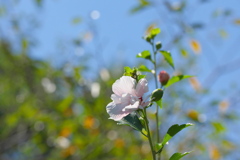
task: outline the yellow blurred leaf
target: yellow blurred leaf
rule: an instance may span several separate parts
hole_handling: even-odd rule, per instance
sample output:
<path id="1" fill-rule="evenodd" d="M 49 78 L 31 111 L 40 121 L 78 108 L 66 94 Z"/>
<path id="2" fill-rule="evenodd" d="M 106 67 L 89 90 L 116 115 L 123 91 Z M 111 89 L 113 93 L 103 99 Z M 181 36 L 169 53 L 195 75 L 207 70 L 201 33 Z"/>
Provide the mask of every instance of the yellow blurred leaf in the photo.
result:
<path id="1" fill-rule="evenodd" d="M 199 91 L 201 90 L 201 86 L 197 78 L 195 77 L 191 77 L 193 78 L 189 78 L 190 85 L 191 85 L 194 90 Z"/>
<path id="2" fill-rule="evenodd" d="M 223 140 L 222 142 L 222 146 L 226 149 L 231 150 L 237 147 L 231 142 L 226 140 Z"/>
<path id="3" fill-rule="evenodd" d="M 194 39 L 190 40 L 190 45 L 191 49 L 195 52 L 193 53 L 199 54 L 201 51 L 201 47 L 200 43 L 196 40 L 192 40 Z"/>
<path id="4" fill-rule="evenodd" d="M 228 33 L 223 29 L 221 29 L 220 28 L 219 33 L 222 38 L 227 38 L 228 37 Z"/>
<path id="5" fill-rule="evenodd" d="M 80 17 L 74 17 L 76 18 L 72 19 L 72 24 L 76 25 L 77 24 L 78 24 L 82 21 Z"/>
<path id="6" fill-rule="evenodd" d="M 76 152 L 77 148 L 74 146 L 69 146 L 69 147 L 62 151 L 62 156 L 66 158 L 67 157 L 71 156 L 72 155 Z"/>
<path id="7" fill-rule="evenodd" d="M 94 122 L 95 122 L 93 117 L 91 116 L 87 116 L 89 117 L 86 117 L 83 123 L 84 128 L 89 129 L 90 129 L 94 126 Z"/>
<path id="8" fill-rule="evenodd" d="M 193 120 L 198 121 L 199 113 L 195 110 L 189 110 L 187 114 L 188 117 Z"/>
<path id="9" fill-rule="evenodd" d="M 149 35 L 151 33 L 151 29 L 152 31 L 155 27 L 156 29 L 156 25 L 157 24 L 153 23 L 151 24 L 147 27 L 147 28 L 145 32 L 145 35 Z"/>
<path id="10" fill-rule="evenodd" d="M 214 145 L 210 147 L 210 156 L 211 160 L 218 160 L 222 157 L 221 156 L 219 149 L 215 146 Z"/>
<path id="11" fill-rule="evenodd" d="M 125 143 L 123 139 L 117 138 L 119 139 L 116 139 L 114 143 L 116 148 L 123 148 L 125 145 Z"/>
<path id="12" fill-rule="evenodd" d="M 235 24 L 240 25 L 240 19 L 235 19 L 234 22 Z"/>
<path id="13" fill-rule="evenodd" d="M 188 57 L 188 53 L 185 49 L 181 49 L 180 52 L 183 57 Z"/>
<path id="14" fill-rule="evenodd" d="M 72 130 L 70 128 L 66 127 L 67 128 L 63 128 L 60 133 L 59 136 L 63 137 L 67 137 L 71 134 Z"/>
<path id="15" fill-rule="evenodd" d="M 96 136 L 100 134 L 98 133 L 100 133 L 98 129 L 93 129 L 92 131 L 91 129 L 91 134 L 90 132 L 91 136 Z"/>

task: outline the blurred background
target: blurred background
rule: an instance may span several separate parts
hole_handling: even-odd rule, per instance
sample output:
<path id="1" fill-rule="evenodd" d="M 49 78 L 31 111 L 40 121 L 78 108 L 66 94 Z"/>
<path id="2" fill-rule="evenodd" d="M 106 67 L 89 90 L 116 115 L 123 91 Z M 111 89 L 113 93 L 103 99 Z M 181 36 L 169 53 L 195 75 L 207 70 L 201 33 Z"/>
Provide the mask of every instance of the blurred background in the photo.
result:
<path id="1" fill-rule="evenodd" d="M 211 0 L 165 0 L 161 1 L 153 0 L 138 0 L 104 1 L 90 0 L 86 1 L 72 0 L 0 0 L 0 147 L 0 160 L 50 160 L 54 159 L 65 160 L 122 160 L 151 159 L 151 153 L 147 139 L 127 126 L 117 126 L 116 122 L 109 120 L 106 111 L 106 105 L 110 102 L 111 86 L 123 73 L 123 66 L 138 67 L 141 63 L 151 68 L 151 64 L 136 58 L 136 54 L 144 50 L 152 49 L 142 38 L 151 28 L 161 27 L 161 33 L 156 39 L 162 42 L 163 49 L 171 51 L 175 64 L 175 70 L 171 69 L 162 58 L 158 57 L 158 72 L 165 70 L 171 75 L 181 74 L 196 75 L 189 80 L 184 80 L 170 87 L 165 91 L 163 99 L 163 107 L 160 111 L 161 133 L 162 138 L 171 125 L 191 122 L 195 125 L 186 129 L 173 138 L 165 148 L 162 155 L 163 159 L 167 159 L 175 152 L 193 151 L 183 159 L 190 160 L 240 160 L 240 141 L 239 137 L 240 129 L 240 103 L 240 56 L 239 52 L 240 48 L 240 2 L 236 0 L 227 1 Z M 147 78 L 150 84 L 150 91 L 154 89 L 152 74 L 147 73 Z M 155 106 L 149 110 L 149 117 L 153 119 Z M 151 128 L 154 134 L 155 125 L 153 121 Z"/>

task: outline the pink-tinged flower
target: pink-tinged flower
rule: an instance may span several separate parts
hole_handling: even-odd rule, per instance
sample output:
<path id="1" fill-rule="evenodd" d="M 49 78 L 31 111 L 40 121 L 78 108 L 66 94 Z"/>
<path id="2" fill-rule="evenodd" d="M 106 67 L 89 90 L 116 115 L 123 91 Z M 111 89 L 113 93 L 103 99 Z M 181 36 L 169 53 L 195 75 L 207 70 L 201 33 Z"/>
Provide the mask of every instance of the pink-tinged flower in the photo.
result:
<path id="1" fill-rule="evenodd" d="M 145 107 L 150 103 L 148 102 L 144 102 L 142 97 L 144 93 L 148 92 L 148 84 L 147 80 L 143 77 L 137 84 L 136 80 L 129 76 L 122 76 L 121 78 L 114 83 L 112 87 L 112 91 L 115 93 L 111 95 L 112 102 L 108 104 L 106 108 L 107 112 L 110 116 L 109 120 L 110 119 L 114 119 L 112 120 L 118 121 L 132 112 Z"/>

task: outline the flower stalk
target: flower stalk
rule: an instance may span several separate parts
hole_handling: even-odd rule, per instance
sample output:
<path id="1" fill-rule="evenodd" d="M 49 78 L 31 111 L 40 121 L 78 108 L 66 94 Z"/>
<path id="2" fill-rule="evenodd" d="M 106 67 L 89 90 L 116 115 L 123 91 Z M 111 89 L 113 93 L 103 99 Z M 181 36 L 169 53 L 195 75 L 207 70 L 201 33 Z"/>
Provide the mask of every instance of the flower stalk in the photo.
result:
<path id="1" fill-rule="evenodd" d="M 146 111 L 146 107 L 143 111 L 143 116 L 145 123 L 145 127 L 147 132 L 147 136 L 150 146 L 152 154 L 153 160 L 156 160 L 156 153 L 154 149 L 152 141 L 151 134 L 149 127 L 149 125 L 147 124 L 149 124 Z"/>
<path id="2" fill-rule="evenodd" d="M 154 41 L 155 40 L 152 40 L 152 44 L 151 42 L 153 53 L 154 53 L 153 56 L 154 72 L 154 75 L 155 87 L 158 88 L 157 71 L 156 72 L 157 67 L 156 62 L 156 58 L 157 50 L 155 50 Z M 156 110 L 155 114 L 156 120 L 156 131 L 157 131 L 156 135 L 157 143 L 160 143 L 160 134 L 159 119 L 158 117 L 159 113 L 159 107 L 160 106 L 156 105 Z M 161 158 L 160 152 L 158 155 L 159 155 L 158 160 L 162 159 Z"/>

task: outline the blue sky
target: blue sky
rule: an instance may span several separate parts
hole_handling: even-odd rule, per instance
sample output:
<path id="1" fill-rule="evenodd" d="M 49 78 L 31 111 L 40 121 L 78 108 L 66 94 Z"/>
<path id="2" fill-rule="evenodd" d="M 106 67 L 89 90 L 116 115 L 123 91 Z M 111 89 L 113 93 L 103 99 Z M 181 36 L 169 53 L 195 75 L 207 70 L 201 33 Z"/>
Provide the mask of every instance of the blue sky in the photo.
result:
<path id="1" fill-rule="evenodd" d="M 89 31 L 89 27 L 93 25 L 98 36 L 91 42 L 87 43 L 81 52 L 86 55 L 93 51 L 95 55 L 100 54 L 101 59 L 103 64 L 109 66 L 116 62 L 127 64 L 132 67 L 139 61 L 134 57 L 138 53 L 151 47 L 142 39 L 147 26 L 152 23 L 156 23 L 158 27 L 160 27 L 162 31 L 160 39 L 163 43 L 163 47 L 168 43 L 171 36 L 177 33 L 177 29 L 171 21 L 177 20 L 174 14 L 168 15 L 164 8 L 161 8 L 161 4 L 156 3 L 156 8 L 150 8 L 136 14 L 130 14 L 130 10 L 139 3 L 134 0 L 130 1 L 126 0 L 116 1 L 104 0 L 106 1 L 92 0 L 87 1 L 79 0 L 71 0 L 71 2 L 67 0 L 44 0 L 41 8 L 36 7 L 32 0 L 20 0 L 17 5 L 8 1 L 2 1 L 10 4 L 10 9 L 9 11 L 12 15 L 23 19 L 26 17 L 35 18 L 39 25 L 36 30 L 29 31 L 32 36 L 33 34 L 37 44 L 31 51 L 31 56 L 33 57 L 55 61 L 58 59 L 65 59 L 69 57 L 74 57 L 74 55 L 77 49 L 68 48 L 68 44 L 72 43 L 72 39 L 78 37 L 83 37 L 86 32 Z M 202 53 L 196 57 L 199 59 L 198 78 L 202 81 L 211 73 L 211 69 L 218 65 L 230 62 L 238 57 L 240 48 L 237 44 L 239 35 L 239 26 L 232 25 L 233 20 L 240 17 L 240 13 L 238 7 L 240 2 L 236 0 L 226 1 L 213 0 L 200 5 L 199 1 L 187 1 L 189 6 L 184 15 L 184 19 L 187 23 L 191 23 L 200 21 L 209 24 L 207 30 L 199 31 L 181 40 L 185 43 L 184 47 L 193 54 L 188 44 L 191 38 L 196 39 L 200 42 L 202 49 Z M 240 72 L 237 70 L 218 80 L 214 85 L 217 93 L 222 89 L 230 89 L 232 85 L 226 85 L 226 83 L 238 83 L 237 79 Z M 213 19 L 213 12 L 221 14 L 225 8 L 234 11 L 231 17 L 225 19 L 217 18 Z M 184 63 L 184 59 L 180 61 L 179 54 L 174 45 L 170 50 L 177 66 Z M 95 20 L 91 18 L 91 11 L 99 11 L 100 17 Z M 58 44 L 64 44 L 66 49 L 65 54 L 59 53 Z M 218 36 L 221 29 L 227 32 L 227 36 L 225 39 Z M 73 25 L 72 20 L 79 17 L 81 21 L 78 25 Z M 171 0 L 172 4 L 178 4 L 178 0 Z M 100 51 L 96 50 L 96 44 L 100 44 Z M 88 61 L 94 65 L 97 59 Z M 4 27 L 8 31 L 8 24 Z"/>
<path id="2" fill-rule="evenodd" d="M 89 31 L 89 26 L 95 26 L 98 36 L 98 40 L 94 40 L 90 42 L 85 42 L 85 46 L 84 50 L 79 50 L 85 55 L 93 52 L 103 58 L 88 61 L 95 70 L 99 69 L 95 62 L 103 59 L 104 65 L 109 66 L 115 63 L 125 63 L 132 67 L 136 65 L 139 60 L 135 58 L 135 55 L 144 50 L 151 48 L 142 38 L 147 27 L 150 23 L 155 23 L 161 28 L 162 32 L 159 40 L 163 41 L 163 47 L 167 44 L 173 35 L 178 31 L 171 21 L 177 20 L 177 15 L 168 15 L 164 9 L 157 5 L 162 11 L 156 10 L 156 8 L 150 8 L 136 14 L 131 15 L 130 10 L 139 3 L 135 0 L 130 1 L 128 0 L 90 0 L 86 1 L 80 0 L 44 0 L 41 8 L 36 7 L 31 0 L 20 0 L 18 5 L 11 4 L 11 15 L 22 18 L 27 17 L 37 18 L 39 26 L 36 30 L 25 31 L 33 35 L 38 45 L 32 48 L 31 57 L 54 61 L 54 59 L 64 59 L 70 57 L 74 57 L 76 50 L 67 46 L 72 43 L 72 39 L 78 37 L 83 37 L 86 32 Z M 207 30 L 199 31 L 181 39 L 184 43 L 184 47 L 188 50 L 190 55 L 198 58 L 198 66 L 195 71 L 201 84 L 216 66 L 227 63 L 239 58 L 240 47 L 239 43 L 240 35 L 239 25 L 234 25 L 233 21 L 240 18 L 240 13 L 239 8 L 240 4 L 239 0 L 222 1 L 218 0 L 212 0 L 200 6 L 198 1 L 187 1 L 191 6 L 184 15 L 184 20 L 189 23 L 201 21 L 207 24 Z M 218 99 L 228 99 L 230 95 L 239 94 L 239 86 L 240 70 L 236 70 L 222 77 L 213 83 L 211 94 L 209 99 L 217 98 Z M 202 49 L 201 54 L 195 55 L 191 50 L 188 43 L 190 39 L 196 39 L 200 42 Z M 176 48 L 179 46 L 173 46 L 170 50 L 176 63 L 176 68 L 184 63 L 184 59 L 180 57 Z M 221 14 L 225 9 L 229 9 L 235 12 L 230 17 L 223 20 L 221 17 L 213 18 L 213 12 Z M 99 12 L 100 16 L 97 20 L 91 19 L 91 14 L 94 10 Z M 9 34 L 8 24 L 0 28 L 5 31 L 7 36 L 14 37 L 14 34 Z M 59 53 L 59 43 L 64 44 L 66 48 L 65 53 Z M 81 22 L 75 26 L 71 21 L 75 18 L 80 18 Z M 218 33 L 224 30 L 227 34 L 226 38 L 222 38 Z M 101 45 L 101 50 L 96 49 L 95 42 Z M 232 127 L 233 133 L 237 133 L 237 127 Z M 191 73 L 186 74 L 195 74 L 193 70 L 189 69 Z M 178 0 L 170 1 L 178 4 Z M 8 4 L 8 0 L 3 1 Z M 174 71 L 169 69 L 170 73 Z"/>
<path id="3" fill-rule="evenodd" d="M 87 1 L 79 0 L 71 0 L 71 2 L 67 0 L 45 0 L 40 8 L 36 7 L 32 0 L 22 0 L 16 5 L 12 4 L 10 12 L 18 18 L 31 17 L 36 19 L 38 26 L 36 30 L 29 31 L 31 35 L 34 35 L 37 45 L 33 47 L 30 53 L 32 57 L 49 60 L 53 62 L 63 59 L 71 59 L 75 57 L 76 50 L 80 52 L 80 60 L 82 54 L 86 55 L 92 53 L 102 58 L 98 59 L 93 59 L 88 62 L 92 64 L 94 70 L 98 70 L 99 66 L 96 65 L 97 61 L 102 61 L 102 68 L 117 63 L 123 63 L 133 67 L 140 61 L 134 57 L 138 53 L 151 47 L 141 38 L 149 24 L 155 23 L 161 28 L 162 32 L 159 40 L 163 42 L 163 47 L 168 43 L 172 36 L 178 32 L 173 22 L 179 17 L 173 14 L 169 15 L 165 8 L 162 8 L 160 3 L 156 3 L 156 8 L 150 8 L 136 14 L 130 14 L 130 10 L 139 3 L 134 0 L 130 1 L 126 0 L 116 1 L 104 0 L 106 1 L 92 0 Z M 240 46 L 236 44 L 239 34 L 239 26 L 232 25 L 233 20 L 240 17 L 240 13 L 238 7 L 240 2 L 236 0 L 224 1 L 213 0 L 200 5 L 199 1 L 187 1 L 189 6 L 184 15 L 185 21 L 189 24 L 200 21 L 206 23 L 207 29 L 192 34 L 180 40 L 185 44 L 183 46 L 189 51 L 190 55 L 196 56 L 199 62 L 197 69 L 184 74 L 197 74 L 199 80 L 203 83 L 214 67 L 231 61 L 239 57 Z M 214 83 L 212 89 L 218 98 L 221 89 L 231 90 L 232 85 L 227 85 L 231 83 L 240 84 L 236 80 L 239 76 L 238 70 L 224 76 Z M 85 42 L 84 48 L 75 48 L 69 47 L 73 38 L 83 37 L 86 32 L 91 31 L 89 27 L 94 27 L 98 37 L 94 37 L 92 42 Z M 203 50 L 200 55 L 194 55 L 189 46 L 189 41 L 191 38 L 199 41 Z M 176 68 L 185 63 L 183 58 L 179 57 L 179 52 L 176 50 L 178 46 L 173 46 L 170 50 L 176 63 Z M 213 12 L 220 14 L 226 9 L 234 10 L 233 15 L 223 21 L 220 15 L 219 18 L 213 18 Z M 99 18 L 95 20 L 91 18 L 92 11 L 96 11 L 100 14 Z M 222 29 L 227 32 L 227 38 L 221 38 L 218 31 Z M 81 22 L 75 26 L 71 21 L 75 18 L 80 18 Z M 64 45 L 63 50 L 64 53 L 60 53 L 61 49 L 57 49 L 60 45 Z M 171 0 L 174 5 L 180 2 Z M 170 68 L 168 72 L 173 72 Z M 228 54 L 229 50 L 232 53 Z"/>

